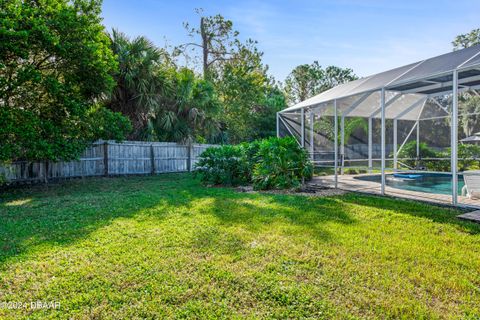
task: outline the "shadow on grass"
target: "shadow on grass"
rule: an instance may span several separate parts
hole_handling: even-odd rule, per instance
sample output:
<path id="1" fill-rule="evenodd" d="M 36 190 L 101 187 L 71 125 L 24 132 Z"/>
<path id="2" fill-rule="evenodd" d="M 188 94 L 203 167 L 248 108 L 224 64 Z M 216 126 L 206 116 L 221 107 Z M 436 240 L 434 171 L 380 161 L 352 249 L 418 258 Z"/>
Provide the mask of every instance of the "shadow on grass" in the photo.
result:
<path id="1" fill-rule="evenodd" d="M 96 230 L 109 224 L 117 218 L 128 218 L 135 215 L 141 210 L 158 207 L 160 209 L 174 205 L 179 206 L 187 206 L 198 196 L 187 191 L 197 185 L 186 175 L 164 175 L 155 177 L 103 178 L 92 178 L 81 180 L 73 180 L 48 186 L 37 186 L 14 189 L 0 195 L 0 264 L 10 258 L 20 254 L 35 246 L 47 243 L 58 245 L 67 245 L 85 237 Z M 167 210 L 158 210 L 164 212 Z"/>
<path id="2" fill-rule="evenodd" d="M 290 226 L 298 226 L 300 232 L 308 232 L 314 237 L 322 241 L 333 241 L 332 236 L 323 226 L 328 222 L 351 224 L 356 222 L 352 204 L 430 219 L 436 222 L 456 225 L 474 234 L 480 232 L 480 227 L 474 224 L 457 220 L 454 211 L 442 209 L 423 204 L 377 197 L 349 194 L 342 197 L 316 198 L 283 195 L 239 193 L 227 188 L 204 188 L 188 174 L 172 174 L 152 177 L 104 178 L 70 181 L 45 188 L 41 186 L 12 190 L 0 196 L 0 265 L 12 257 L 18 256 L 41 244 L 68 245 L 86 237 L 96 230 L 111 223 L 114 219 L 134 217 L 140 213 L 154 216 L 158 219 L 165 219 L 170 213 L 179 211 L 183 214 L 204 214 L 213 215 L 216 219 L 216 223 L 226 226 L 241 226 L 249 231 L 258 232 L 274 224 L 284 224 Z M 197 234 L 197 245 L 202 246 L 209 243 L 209 237 L 218 237 L 218 230 L 206 229 Z M 208 208 L 194 208 L 199 202 L 208 199 Z M 226 242 L 229 250 L 239 244 L 233 238 Z"/>
<path id="3" fill-rule="evenodd" d="M 165 219 L 172 212 L 188 215 L 193 214 L 208 214 L 216 217 L 216 223 L 223 225 L 240 225 L 247 230 L 254 231 L 259 230 L 267 225 L 280 222 L 301 227 L 319 239 L 328 240 L 331 236 L 322 229 L 322 223 L 333 219 L 341 223 L 351 223 L 355 222 L 343 208 L 340 201 L 333 199 L 307 199 L 300 197 L 241 193 L 225 188 L 207 188 L 202 186 L 188 174 L 171 174 L 152 177 L 132 177 L 102 178 L 68 181 L 47 187 L 43 186 L 15 189 L 0 195 L 0 265 L 12 257 L 18 256 L 42 244 L 61 245 L 68 245 L 84 238 L 93 232 L 119 218 L 131 218 L 141 213 L 159 219 Z M 198 202 L 208 199 L 209 207 L 199 209 Z M 204 236 L 209 237 L 209 230 Z M 198 243 L 203 243 L 200 238 Z"/>
<path id="4" fill-rule="evenodd" d="M 216 197 L 214 203 L 212 212 L 222 225 L 241 225 L 246 229 L 254 232 L 258 232 L 275 224 L 284 224 L 290 226 L 296 226 L 302 229 L 302 232 L 308 232 L 313 237 L 320 240 L 327 241 L 331 240 L 331 234 L 324 229 L 323 225 L 327 222 L 332 221 L 343 224 L 350 224 L 355 223 L 355 220 L 339 199 L 331 198 L 317 198 L 301 197 L 293 195 L 251 194 L 238 193 L 230 197 Z"/>

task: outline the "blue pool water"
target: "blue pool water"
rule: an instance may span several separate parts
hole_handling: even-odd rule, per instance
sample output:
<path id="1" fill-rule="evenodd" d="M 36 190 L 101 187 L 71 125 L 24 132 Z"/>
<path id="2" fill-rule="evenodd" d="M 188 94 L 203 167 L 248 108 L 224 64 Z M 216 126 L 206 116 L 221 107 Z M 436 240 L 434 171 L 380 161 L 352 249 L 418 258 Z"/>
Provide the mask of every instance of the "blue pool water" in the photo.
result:
<path id="1" fill-rule="evenodd" d="M 408 179 L 396 178 L 389 174 L 386 175 L 386 185 L 391 187 L 405 190 L 425 192 L 428 193 L 445 194 L 450 195 L 452 186 L 451 178 L 451 174 L 431 173 L 420 173 L 421 177 L 414 179 Z M 368 181 L 372 181 L 380 183 L 381 179 L 381 175 L 370 175 L 355 177 L 355 179 Z M 464 184 L 463 175 L 458 175 L 458 194 L 460 194 Z"/>

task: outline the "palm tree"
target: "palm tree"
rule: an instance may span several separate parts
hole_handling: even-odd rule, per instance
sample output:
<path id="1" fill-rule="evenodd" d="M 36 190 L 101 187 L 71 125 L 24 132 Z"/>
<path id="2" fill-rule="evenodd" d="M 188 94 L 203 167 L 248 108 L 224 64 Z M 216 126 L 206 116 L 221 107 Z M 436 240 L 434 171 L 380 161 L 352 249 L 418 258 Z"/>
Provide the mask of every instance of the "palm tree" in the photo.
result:
<path id="1" fill-rule="evenodd" d="M 184 68 L 178 71 L 176 70 L 171 70 L 168 76 L 171 80 L 173 87 L 170 95 L 165 95 L 150 122 L 150 127 L 154 129 L 158 138 L 162 140 L 184 142 L 190 143 L 196 140 L 199 136 L 204 137 L 212 137 L 220 130 L 219 122 L 216 118 L 220 109 L 220 104 L 212 84 L 205 80 L 197 78 L 191 70 Z"/>
<path id="2" fill-rule="evenodd" d="M 166 52 L 157 48 L 151 41 L 144 37 L 138 37 L 131 40 L 125 34 L 114 29 L 110 35 L 112 52 L 117 56 L 118 64 L 118 71 L 113 75 L 116 85 L 108 98 L 107 103 L 110 109 L 120 112 L 130 118 L 133 126 L 133 133 L 128 137 L 131 139 L 140 139 L 145 138 L 148 130 L 148 121 L 154 111 L 158 109 L 161 95 L 168 91 L 168 82 L 160 71 L 162 64 L 168 63 L 168 56 Z"/>

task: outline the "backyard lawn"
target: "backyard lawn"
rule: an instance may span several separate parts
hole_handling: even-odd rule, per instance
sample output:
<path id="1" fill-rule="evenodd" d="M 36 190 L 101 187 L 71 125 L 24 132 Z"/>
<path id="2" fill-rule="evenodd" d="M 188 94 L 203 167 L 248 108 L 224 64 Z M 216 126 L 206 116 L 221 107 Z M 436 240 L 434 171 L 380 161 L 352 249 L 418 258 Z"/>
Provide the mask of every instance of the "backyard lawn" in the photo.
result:
<path id="1" fill-rule="evenodd" d="M 458 212 L 417 203 L 353 194 L 326 198 L 248 193 L 240 193 L 228 188 L 205 188 L 186 173 L 148 177 L 108 178 L 74 180 L 45 187 L 39 186 L 8 191 L 0 195 L 0 302 L 58 302 L 58 308 L 32 310 L 29 305 L 15 310 L 0 306 L 0 318 L 71 318 L 75 319 L 196 318 L 480 318 L 480 225 L 458 221 L 455 217 Z"/>

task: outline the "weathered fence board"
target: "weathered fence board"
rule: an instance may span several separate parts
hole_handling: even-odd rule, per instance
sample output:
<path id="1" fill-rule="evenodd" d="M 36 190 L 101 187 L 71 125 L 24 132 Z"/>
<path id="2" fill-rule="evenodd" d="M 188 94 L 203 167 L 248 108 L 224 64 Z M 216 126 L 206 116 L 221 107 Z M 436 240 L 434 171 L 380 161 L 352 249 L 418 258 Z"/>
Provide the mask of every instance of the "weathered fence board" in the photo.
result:
<path id="1" fill-rule="evenodd" d="M 120 143 L 99 141 L 94 143 L 85 150 L 77 161 L 65 162 L 15 162 L 0 166 L 0 172 L 11 182 L 42 181 L 48 179 L 109 175 L 150 174 L 176 172 L 184 172 L 194 168 L 200 154 L 209 147 L 213 147 L 217 145 L 199 144 L 186 145 L 164 142 L 150 142 L 128 141 Z"/>

